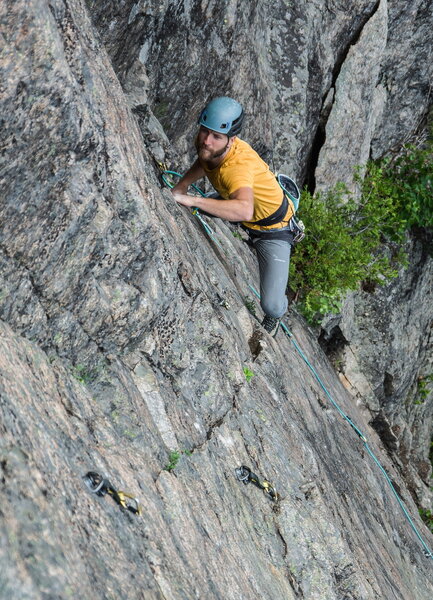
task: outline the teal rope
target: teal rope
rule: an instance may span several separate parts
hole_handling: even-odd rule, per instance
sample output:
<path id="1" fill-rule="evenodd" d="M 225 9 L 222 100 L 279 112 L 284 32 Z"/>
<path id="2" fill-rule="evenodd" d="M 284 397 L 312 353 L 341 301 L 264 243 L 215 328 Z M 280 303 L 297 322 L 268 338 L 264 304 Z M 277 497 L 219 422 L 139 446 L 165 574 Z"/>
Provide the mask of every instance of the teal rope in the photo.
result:
<path id="1" fill-rule="evenodd" d="M 393 493 L 409 524 L 423 547 L 425 556 L 433 559 L 433 554 L 416 527 L 402 500 L 399 496 L 388 474 L 374 453 L 371 449 L 365 436 L 348 415 L 346 415 L 339 405 L 333 398 L 322 381 L 320 377 L 299 346 L 292 334 L 284 323 L 281 322 L 280 325 L 287 335 L 297 351 L 308 367 L 332 404 L 347 423 L 351 426 L 362 441 L 366 450 L 383 474 Z M 260 295 L 253 286 L 249 285 L 254 294 L 260 299 Z"/>
<path id="2" fill-rule="evenodd" d="M 306 364 L 325 393 L 331 403 L 335 408 L 343 419 L 348 423 L 362 441 L 366 450 L 381 471 L 390 487 L 406 519 L 423 547 L 425 557 L 433 559 L 433 554 L 416 527 L 412 519 L 403 502 L 399 496 L 388 474 L 370 447 L 365 436 L 352 420 L 341 408 L 331 395 L 313 366 L 297 343 L 293 335 L 284 323 L 280 322 L 281 327 L 292 343 L 300 356 Z M 201 216 L 197 208 L 193 208 L 192 214 L 196 216 L 208 234 L 222 250 L 223 249 L 215 233 L 212 229 L 204 220 Z M 174 171 L 163 171 L 162 178 L 165 184 L 170 188 L 174 187 L 165 176 L 166 174 L 181 177 L 180 174 Z M 260 301 L 260 295 L 254 287 L 249 284 L 249 287 Z M 203 198 L 205 195 L 194 183 L 192 186 Z"/>
<path id="3" fill-rule="evenodd" d="M 364 446 L 367 451 L 370 455 L 373 460 L 380 469 L 389 485 L 402 510 L 409 524 L 422 545 L 424 549 L 424 553 L 427 558 L 433 558 L 433 554 L 432 552 L 422 537 L 415 525 L 402 500 L 400 498 L 389 476 L 386 471 L 370 448 L 367 442 L 364 442 Z"/>
<path id="4" fill-rule="evenodd" d="M 173 175 L 181 178 L 182 176 L 181 174 L 175 171 L 167 170 L 166 170 L 162 172 L 161 176 L 163 181 L 169 188 L 173 188 L 175 186 L 170 182 L 169 182 L 166 176 L 167 175 Z M 205 197 L 205 195 L 201 189 L 197 186 L 193 184 L 190 186 L 197 191 L 202 197 Z"/>
<path id="5" fill-rule="evenodd" d="M 197 218 L 205 230 L 207 234 L 211 237 L 215 244 L 223 251 L 224 250 L 218 238 L 216 233 L 208 224 L 203 218 L 199 211 L 195 206 L 192 210 L 192 214 Z M 174 171 L 166 170 L 162 172 L 161 177 L 163 181 L 169 188 L 173 188 L 175 186 L 167 179 L 166 175 L 173 175 L 178 177 L 182 177 L 182 175 Z M 205 197 L 205 193 L 197 186 L 194 184 L 192 184 L 192 188 L 198 192 L 202 197 Z"/>

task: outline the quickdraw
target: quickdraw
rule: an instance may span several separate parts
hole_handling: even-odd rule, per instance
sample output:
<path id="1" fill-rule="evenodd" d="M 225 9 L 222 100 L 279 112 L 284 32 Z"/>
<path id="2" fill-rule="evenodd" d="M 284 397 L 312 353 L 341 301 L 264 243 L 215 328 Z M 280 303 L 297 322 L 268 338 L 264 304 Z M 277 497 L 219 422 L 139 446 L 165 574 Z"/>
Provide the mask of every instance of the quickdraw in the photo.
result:
<path id="1" fill-rule="evenodd" d="M 123 491 L 115 489 L 111 484 L 108 479 L 103 478 L 101 475 L 95 472 L 88 472 L 82 478 L 86 484 L 90 492 L 102 497 L 108 494 L 112 497 L 119 506 L 137 515 L 141 515 L 142 513 L 141 507 L 137 499 L 133 496 Z M 126 499 L 132 500 L 134 503 L 128 503 Z"/>
<path id="2" fill-rule="evenodd" d="M 276 502 L 280 500 L 280 496 L 273 485 L 273 484 L 266 480 L 260 481 L 259 477 L 252 472 L 247 466 L 242 466 L 235 469 L 235 473 L 238 480 L 241 481 L 246 485 L 252 483 L 269 495 L 272 500 Z"/>

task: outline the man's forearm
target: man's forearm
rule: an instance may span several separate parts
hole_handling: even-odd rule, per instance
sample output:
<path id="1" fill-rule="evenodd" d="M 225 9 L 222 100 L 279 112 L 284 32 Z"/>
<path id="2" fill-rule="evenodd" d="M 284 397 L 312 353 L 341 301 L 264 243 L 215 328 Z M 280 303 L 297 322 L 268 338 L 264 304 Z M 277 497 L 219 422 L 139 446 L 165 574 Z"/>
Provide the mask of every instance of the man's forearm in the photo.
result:
<path id="1" fill-rule="evenodd" d="M 195 162 L 182 177 L 180 180 L 172 190 L 173 192 L 177 192 L 182 194 L 186 194 L 189 186 L 204 177 L 205 173 L 198 160 L 195 161 Z"/>
<path id="2" fill-rule="evenodd" d="M 196 207 L 211 215 L 234 222 L 247 221 L 252 218 L 252 213 L 250 203 L 244 200 L 232 199 L 225 200 L 203 197 L 197 197 L 179 193 L 173 190 L 175 199 L 178 203 L 188 207 Z"/>

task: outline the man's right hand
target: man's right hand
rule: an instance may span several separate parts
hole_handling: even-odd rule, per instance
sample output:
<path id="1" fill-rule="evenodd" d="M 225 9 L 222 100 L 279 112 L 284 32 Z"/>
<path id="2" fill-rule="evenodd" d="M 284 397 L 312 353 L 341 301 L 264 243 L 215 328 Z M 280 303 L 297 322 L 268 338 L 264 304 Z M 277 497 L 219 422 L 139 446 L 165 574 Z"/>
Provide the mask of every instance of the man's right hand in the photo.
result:
<path id="1" fill-rule="evenodd" d="M 180 182 L 174 186 L 171 190 L 173 194 L 173 195 L 180 194 L 187 194 L 188 189 L 189 185 L 182 182 Z"/>
<path id="2" fill-rule="evenodd" d="M 190 196 L 186 194 L 176 190 L 173 187 L 172 192 L 174 198 L 177 203 L 187 207 L 194 207 L 196 204 L 197 198 L 194 196 Z"/>

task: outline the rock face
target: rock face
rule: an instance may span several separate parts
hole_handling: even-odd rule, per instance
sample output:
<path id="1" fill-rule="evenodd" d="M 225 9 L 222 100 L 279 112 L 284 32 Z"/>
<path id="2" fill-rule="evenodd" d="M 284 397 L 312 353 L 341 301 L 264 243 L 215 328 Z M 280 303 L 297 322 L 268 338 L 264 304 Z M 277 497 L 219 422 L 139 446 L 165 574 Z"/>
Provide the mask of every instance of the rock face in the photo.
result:
<path id="1" fill-rule="evenodd" d="M 433 63 L 431 59 L 431 41 L 432 13 L 428 2 L 421 0 L 404 7 L 399 2 L 380 0 L 353 40 L 340 67 L 324 105 L 318 138 L 322 140 L 315 178 L 318 188 L 326 188 L 340 181 L 350 182 L 354 165 L 364 165 L 370 157 L 376 158 L 397 147 L 419 128 L 431 103 L 430 87 L 433 76 Z"/>
<path id="2" fill-rule="evenodd" d="M 390 284 L 371 293 L 365 291 L 352 295 L 345 303 L 341 316 L 324 324 L 323 345 L 332 355 L 346 385 L 368 409 L 372 416 L 372 423 L 390 452 L 397 461 L 411 492 L 420 504 L 428 510 L 431 506 L 431 484 L 432 466 L 428 456 L 431 447 L 433 412 L 431 376 L 433 371 L 432 348 L 433 306 L 431 296 L 433 288 L 433 261 L 431 257 L 431 241 L 420 236 L 408 243 L 409 266 Z"/>
<path id="3" fill-rule="evenodd" d="M 189 165 L 196 117 L 208 97 L 229 92 L 240 99 L 253 119 L 247 120 L 246 136 L 276 170 L 286 170 L 315 187 L 324 190 L 341 180 L 351 185 L 354 165 L 364 165 L 370 156 L 377 157 L 407 139 L 418 128 L 431 103 L 430 86 L 433 76 L 433 62 L 430 58 L 433 18 L 428 1 L 418 0 L 405 7 L 394 1 L 356 2 L 356 12 L 352 2 L 250 3 L 191 2 L 186 4 L 173 3 L 125 2 L 120 12 L 117 3 L 89 2 L 90 11 L 140 124 L 142 134 L 155 159 L 178 167 Z M 403 357 L 406 351 L 397 330 L 410 328 L 423 352 L 411 354 L 411 360 L 397 360 L 405 385 L 393 391 L 395 406 L 406 405 L 404 422 L 396 424 L 398 431 L 411 431 L 409 447 L 402 454 L 412 454 L 420 477 L 409 476 L 410 485 L 418 500 L 428 508 L 432 501 L 428 471 L 430 445 L 433 434 L 433 396 L 430 392 L 422 407 L 412 401 L 417 389 L 416 377 L 431 375 L 432 343 L 426 334 L 433 319 L 433 307 L 427 294 L 431 286 L 429 253 L 418 249 L 410 268 L 400 274 L 398 285 L 404 290 L 401 301 L 408 321 L 401 319 L 400 303 L 394 303 L 394 283 L 375 294 L 365 293 L 356 296 L 358 329 L 369 331 L 369 336 L 355 334 L 350 302 L 342 314 L 342 325 L 333 333 L 326 329 L 323 336 L 334 339 L 344 328 L 353 344 L 345 340 L 346 353 L 339 367 L 347 379 L 353 380 L 353 368 L 361 373 L 364 384 L 351 390 L 372 410 L 371 418 L 377 423 L 378 410 L 389 413 L 378 379 L 384 378 L 395 352 Z M 387 367 L 373 375 L 377 347 L 372 348 L 368 340 L 373 338 L 378 319 L 384 340 L 381 357 L 387 356 Z M 171 147 L 153 113 L 158 117 L 174 143 Z M 380 307 L 377 318 L 371 319 L 370 302 Z M 392 347 L 387 343 L 392 336 L 397 340 Z M 421 419 L 424 427 L 412 427 Z M 408 459 L 400 453 L 400 458 L 406 464 Z"/>
<path id="4" fill-rule="evenodd" d="M 308 100 L 302 108 L 307 114 L 326 87 L 316 72 L 319 83 L 303 86 L 308 52 L 320 52 L 314 36 L 329 24 L 328 38 L 337 55 L 377 5 L 362 1 L 354 18 L 344 2 L 338 8 L 314 2 L 289 9 L 288 4 L 89 2 L 74 0 L 6 0 L 0 8 L 3 35 L 1 56 L 0 287 L 0 467 L 1 505 L 0 590 L 5 598 L 41 599 L 52 598 L 210 599 L 303 598 L 322 600 L 389 598 L 426 600 L 432 598 L 431 564 L 362 441 L 337 412 L 290 339 L 280 331 L 277 342 L 265 335 L 244 305 L 252 284 L 257 287 L 256 262 L 248 246 L 225 224 L 214 220 L 221 247 L 207 238 L 190 212 L 174 205 L 170 193 L 161 186 L 156 163 L 184 152 L 194 123 L 193 109 L 184 121 L 185 107 L 199 108 L 204 83 L 191 73 L 188 85 L 176 75 L 182 55 L 191 67 L 207 62 L 197 48 L 205 43 L 221 76 L 213 90 L 238 92 L 259 121 L 249 126 L 268 151 L 274 143 L 280 156 L 296 137 L 286 164 L 305 172 L 318 114 L 298 136 L 282 111 L 290 92 L 266 96 L 268 65 L 277 64 L 278 52 L 298 52 L 298 45 L 281 34 L 295 21 L 305 71 L 289 65 L 285 90 L 302 90 Z M 394 483 L 428 546 L 433 542 L 402 479 L 364 415 L 340 381 L 311 333 L 294 314 L 290 330 L 335 400 L 361 429 Z M 91 495 L 81 477 L 89 470 L 103 474 L 116 487 L 136 494 L 144 509 L 141 517 L 120 510 L 112 497 Z M 276 485 L 282 499 L 276 504 L 253 485 L 245 486 L 235 478 L 235 468 L 244 464 Z M 171 75 L 171 94 L 164 96 L 156 83 Z M 266 123 L 287 125 L 277 142 Z M 231 67 L 236 43 L 243 79 Z M 254 64 L 256 88 L 244 88 Z M 163 131 L 179 139 L 173 149 Z M 182 53 L 173 42 L 183 40 Z"/>
<path id="5" fill-rule="evenodd" d="M 355 165 L 365 165 L 370 156 L 371 148 L 371 139 L 374 133 L 378 116 L 383 111 L 385 100 L 382 87 L 378 85 L 381 61 L 387 45 L 388 23 L 387 0 L 381 0 L 378 4 L 377 9 L 364 25 L 358 39 L 349 49 L 336 79 L 334 88 L 327 94 L 333 94 L 325 129 L 326 139 L 320 151 L 315 177 L 317 187 L 325 189 L 347 179 Z M 340 125 L 345 122 L 351 129 L 351 135 L 347 136 L 347 127 Z"/>
<path id="6" fill-rule="evenodd" d="M 433 18 L 429 0 L 416 0 L 405 5 L 397 0 L 280 1 L 243 2 L 239 0 L 228 2 L 192 0 L 187 2 L 142 0 L 86 0 L 89 10 L 110 55 L 115 71 L 128 94 L 135 90 L 135 103 L 148 102 L 182 157 L 192 151 L 191 141 L 199 111 L 211 96 L 230 93 L 241 101 L 247 112 L 245 136 L 279 171 L 291 173 L 299 179 L 324 187 L 334 182 L 335 175 L 349 181 L 354 166 L 372 154 L 375 158 L 400 143 L 418 127 L 431 102 L 429 91 L 433 75 L 431 55 L 431 34 Z M 343 166 L 334 173 L 334 164 Z"/>

